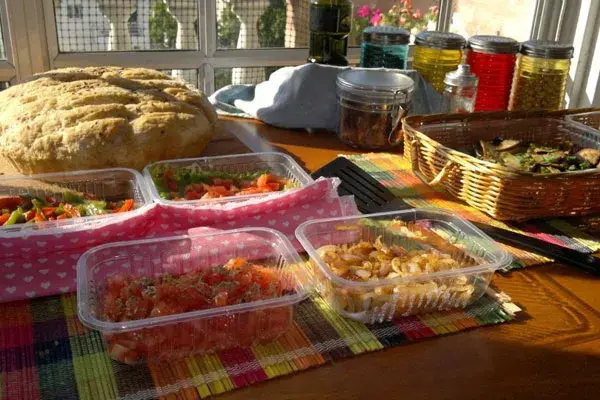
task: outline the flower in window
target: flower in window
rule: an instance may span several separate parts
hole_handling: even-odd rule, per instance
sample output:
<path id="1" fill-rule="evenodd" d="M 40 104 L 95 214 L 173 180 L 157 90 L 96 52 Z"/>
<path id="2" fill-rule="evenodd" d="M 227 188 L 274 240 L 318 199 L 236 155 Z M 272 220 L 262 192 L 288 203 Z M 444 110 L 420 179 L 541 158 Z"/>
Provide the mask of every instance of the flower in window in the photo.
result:
<path id="1" fill-rule="evenodd" d="M 371 12 L 371 10 L 369 6 L 367 5 L 363 5 L 362 8 L 361 6 L 357 12 L 357 16 L 363 18 L 367 18 L 370 16 Z"/>
<path id="2" fill-rule="evenodd" d="M 423 18 L 423 13 L 420 9 L 416 9 L 412 16 L 415 19 L 419 19 Z"/>
<path id="3" fill-rule="evenodd" d="M 376 9 L 373 13 L 373 15 L 370 20 L 371 25 L 375 26 L 379 26 L 383 18 L 383 16 L 380 10 L 378 9 Z"/>

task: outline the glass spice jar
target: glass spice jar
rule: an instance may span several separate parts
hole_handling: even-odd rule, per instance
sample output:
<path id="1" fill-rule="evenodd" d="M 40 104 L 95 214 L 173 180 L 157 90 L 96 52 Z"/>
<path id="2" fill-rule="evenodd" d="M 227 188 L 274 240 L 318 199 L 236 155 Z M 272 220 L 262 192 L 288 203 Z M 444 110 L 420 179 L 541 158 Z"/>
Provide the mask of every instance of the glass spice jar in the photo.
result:
<path id="1" fill-rule="evenodd" d="M 445 86 L 443 95 L 444 101 L 444 111 L 450 113 L 469 112 L 473 112 L 475 105 L 478 89 L 478 84 L 479 78 L 470 71 L 469 65 L 465 64 L 460 64 L 457 70 L 447 73 L 444 82 Z"/>
<path id="2" fill-rule="evenodd" d="M 353 69 L 341 72 L 337 78 L 337 95 L 340 107 L 338 130 L 337 134 L 341 141 L 352 146 L 367 149 L 388 149 L 400 143 L 401 119 L 410 109 L 412 94 L 414 87 L 413 80 L 400 72 L 392 70 L 368 69 Z"/>
<path id="3" fill-rule="evenodd" d="M 416 36 L 415 41 L 413 68 L 419 72 L 439 93 L 443 92 L 445 75 L 449 72 L 455 70 L 462 61 L 462 50 L 466 43 L 465 39 L 460 35 L 452 33 L 448 33 L 431 31 L 423 31 Z"/>
<path id="4" fill-rule="evenodd" d="M 532 41 L 523 42 L 518 58 L 516 70 L 514 77 L 509 107 L 510 110 L 534 110 L 538 109 L 549 110 L 558 110 L 564 108 L 564 102 L 569 69 L 574 50 L 573 46 L 562 44 L 552 41 Z"/>
<path id="5" fill-rule="evenodd" d="M 365 29 L 362 34 L 363 39 L 361 49 L 360 66 L 367 68 L 377 68 L 381 67 L 385 68 L 406 69 L 408 56 L 408 45 L 410 41 L 410 33 L 404 29 L 393 27 L 378 27 L 370 26 Z"/>
<path id="6" fill-rule="evenodd" d="M 507 37 L 487 35 L 478 35 L 470 38 L 468 44 L 467 62 L 470 66 L 471 70 L 479 79 L 478 91 L 475 104 L 475 111 L 505 111 L 508 107 L 516 59 L 520 46 L 516 40 Z"/>

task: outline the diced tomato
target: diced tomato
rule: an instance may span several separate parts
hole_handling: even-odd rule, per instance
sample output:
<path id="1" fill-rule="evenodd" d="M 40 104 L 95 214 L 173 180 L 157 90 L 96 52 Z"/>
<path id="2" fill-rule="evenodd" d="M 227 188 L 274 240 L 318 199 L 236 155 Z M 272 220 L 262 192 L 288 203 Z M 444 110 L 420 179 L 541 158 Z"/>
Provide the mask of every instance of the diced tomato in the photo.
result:
<path id="1" fill-rule="evenodd" d="M 179 191 L 178 183 L 177 182 L 174 178 L 175 172 L 174 170 L 166 170 L 163 175 L 169 189 L 175 192 Z"/>
<path id="2" fill-rule="evenodd" d="M 56 205 L 57 201 L 52 197 L 51 196 L 47 196 L 46 199 L 45 198 L 47 204 L 52 205 Z"/>
<path id="3" fill-rule="evenodd" d="M 28 221 L 29 221 L 35 218 L 36 214 L 36 211 L 34 210 L 30 210 L 25 213 L 25 220 Z"/>
<path id="4" fill-rule="evenodd" d="M 43 215 L 46 217 L 48 217 L 53 216 L 56 210 L 56 207 L 43 207 L 42 210 Z"/>
<path id="5" fill-rule="evenodd" d="M 67 219 L 68 217 L 66 213 L 64 213 L 60 215 L 56 218 L 58 220 Z"/>
<path id="6" fill-rule="evenodd" d="M 20 197 L 16 196 L 11 196 L 13 197 L 1 197 L 0 200 L 0 209 L 7 209 L 11 211 L 13 211 L 22 204 L 22 200 Z"/>
<path id="7" fill-rule="evenodd" d="M 267 187 L 269 187 L 272 191 L 276 191 L 280 190 L 280 183 L 278 182 L 269 182 L 268 184 L 267 182 Z"/>

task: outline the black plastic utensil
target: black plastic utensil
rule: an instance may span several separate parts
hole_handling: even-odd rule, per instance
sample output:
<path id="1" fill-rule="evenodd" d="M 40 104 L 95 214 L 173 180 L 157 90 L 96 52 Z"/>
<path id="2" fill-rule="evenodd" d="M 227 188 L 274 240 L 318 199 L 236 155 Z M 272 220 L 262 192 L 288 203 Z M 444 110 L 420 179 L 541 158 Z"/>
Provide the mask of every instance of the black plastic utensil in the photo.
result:
<path id="1" fill-rule="evenodd" d="M 359 210 L 366 214 L 407 209 L 413 208 L 395 195 L 360 167 L 343 157 L 339 157 L 312 174 L 313 178 L 324 177 L 338 177 L 342 181 L 337 191 L 341 195 L 353 195 Z M 578 267 L 593 275 L 600 275 L 600 259 L 595 257 L 590 253 L 581 252 L 524 235 L 478 222 L 469 221 L 497 241 L 553 259 L 558 262 Z"/>

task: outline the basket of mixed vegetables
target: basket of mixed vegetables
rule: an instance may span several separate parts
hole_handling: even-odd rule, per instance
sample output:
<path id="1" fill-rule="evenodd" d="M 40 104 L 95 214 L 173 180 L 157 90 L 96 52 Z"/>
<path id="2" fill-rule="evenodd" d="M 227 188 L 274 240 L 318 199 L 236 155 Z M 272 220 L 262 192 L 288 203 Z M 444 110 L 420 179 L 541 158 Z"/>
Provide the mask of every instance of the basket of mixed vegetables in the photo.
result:
<path id="1" fill-rule="evenodd" d="M 445 114 L 407 117 L 403 123 L 405 140 L 404 156 L 411 162 L 413 172 L 425 183 L 432 186 L 441 185 L 451 194 L 493 217 L 502 220 L 524 220 L 536 218 L 563 216 L 579 216 L 600 212 L 600 144 L 600 131 L 564 120 L 567 115 L 590 110 L 562 110 L 558 111 L 510 111 L 461 114 Z"/>

